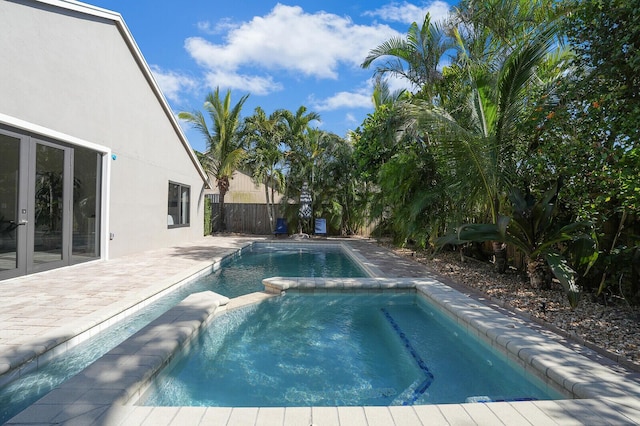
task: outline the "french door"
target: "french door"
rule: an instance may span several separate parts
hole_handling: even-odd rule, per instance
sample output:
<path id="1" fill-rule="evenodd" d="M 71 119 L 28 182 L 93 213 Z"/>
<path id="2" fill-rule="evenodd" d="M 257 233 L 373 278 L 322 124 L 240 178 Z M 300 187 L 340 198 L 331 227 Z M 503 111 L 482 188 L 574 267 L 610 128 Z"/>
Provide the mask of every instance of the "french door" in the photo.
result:
<path id="1" fill-rule="evenodd" d="M 100 154 L 85 148 L 70 146 L 0 129 L 0 280 L 68 265 L 99 257 L 99 232 Z"/>

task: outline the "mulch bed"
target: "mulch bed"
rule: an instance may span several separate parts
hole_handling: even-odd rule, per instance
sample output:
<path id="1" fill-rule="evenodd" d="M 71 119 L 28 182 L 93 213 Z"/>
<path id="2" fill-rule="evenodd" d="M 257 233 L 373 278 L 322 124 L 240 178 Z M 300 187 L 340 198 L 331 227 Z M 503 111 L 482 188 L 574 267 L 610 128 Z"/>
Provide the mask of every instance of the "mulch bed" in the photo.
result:
<path id="1" fill-rule="evenodd" d="M 463 261 L 459 253 L 451 252 L 443 252 L 433 256 L 412 250 L 399 248 L 383 244 L 399 255 L 410 257 L 419 262 L 435 273 L 451 281 L 480 293 L 501 305 L 530 317 L 539 323 L 603 354 L 636 371 L 640 371 L 640 307 L 627 305 L 623 300 L 615 300 L 606 305 L 599 303 L 590 295 L 584 293 L 577 308 L 572 310 L 560 285 L 550 290 L 531 289 L 528 280 L 521 272 L 510 270 L 505 274 L 497 274 L 490 263 L 467 259 Z"/>

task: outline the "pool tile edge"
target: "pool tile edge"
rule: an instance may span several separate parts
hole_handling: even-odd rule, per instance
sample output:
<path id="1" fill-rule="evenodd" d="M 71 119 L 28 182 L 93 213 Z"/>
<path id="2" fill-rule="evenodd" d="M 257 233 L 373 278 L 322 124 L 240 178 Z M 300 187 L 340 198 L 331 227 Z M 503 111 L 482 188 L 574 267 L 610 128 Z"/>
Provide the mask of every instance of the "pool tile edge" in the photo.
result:
<path id="1" fill-rule="evenodd" d="M 101 410 L 107 412 L 112 406 L 117 407 L 139 398 L 149 382 L 173 357 L 178 347 L 184 345 L 197 334 L 198 330 L 206 325 L 218 309 L 228 303 L 230 299 L 213 292 L 193 293 L 177 305 L 159 317 L 76 375 L 12 418 L 7 424 L 53 423 L 61 422 L 59 415 L 73 411 L 77 412 Z M 161 334 L 163 341 L 171 344 L 156 346 L 152 345 Z"/>
<path id="2" fill-rule="evenodd" d="M 224 261 L 231 258 L 254 243 L 242 243 L 239 248 L 235 248 L 220 256 L 216 256 L 174 276 L 167 277 L 154 285 L 145 294 L 130 298 L 131 302 L 126 308 L 115 308 L 111 306 L 107 306 L 96 312 L 89 318 L 84 317 L 42 336 L 41 340 L 45 342 L 34 345 L 22 345 L 14 351 L 9 351 L 0 355 L 0 388 L 29 373 L 37 370 L 52 359 L 63 354 L 68 350 L 87 340 L 115 324 L 130 316 L 166 295 L 202 276 L 206 275 L 220 268 Z"/>

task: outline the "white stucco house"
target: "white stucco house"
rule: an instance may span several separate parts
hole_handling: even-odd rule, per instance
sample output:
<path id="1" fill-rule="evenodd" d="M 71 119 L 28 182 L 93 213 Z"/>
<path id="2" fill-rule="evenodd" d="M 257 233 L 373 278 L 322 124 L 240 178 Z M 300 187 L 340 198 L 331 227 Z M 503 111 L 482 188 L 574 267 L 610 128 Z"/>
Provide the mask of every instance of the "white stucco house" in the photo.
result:
<path id="1" fill-rule="evenodd" d="M 136 252 L 175 245 L 203 237 L 203 201 L 207 178 L 123 19 L 119 14 L 73 1 L 49 0 L 0 0 L 0 126 L 0 280 L 91 260 L 113 258 Z"/>

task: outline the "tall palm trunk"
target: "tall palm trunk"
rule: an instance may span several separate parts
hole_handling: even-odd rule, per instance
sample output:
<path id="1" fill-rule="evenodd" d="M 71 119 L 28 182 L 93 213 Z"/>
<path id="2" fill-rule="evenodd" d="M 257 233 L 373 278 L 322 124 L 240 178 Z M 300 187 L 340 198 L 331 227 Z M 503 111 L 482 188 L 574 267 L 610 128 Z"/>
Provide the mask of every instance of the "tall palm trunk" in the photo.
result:
<path id="1" fill-rule="evenodd" d="M 227 226 L 226 228 L 225 209 L 224 202 L 225 196 L 228 191 L 230 183 L 228 178 L 222 178 L 218 180 L 219 196 L 219 217 L 218 232 L 226 232 Z"/>
<path id="2" fill-rule="evenodd" d="M 276 217 L 275 198 L 275 190 L 273 186 L 271 188 L 271 198 L 270 215 L 272 222 L 275 217 Z M 274 231 L 275 229 L 275 224 L 274 226 Z"/>
<path id="3" fill-rule="evenodd" d="M 272 208 L 273 203 L 270 199 L 269 192 L 269 188 L 268 181 L 265 181 L 265 193 L 267 208 L 269 219 L 270 232 L 273 234 L 275 230 L 274 225 L 273 210 L 273 206 Z"/>
<path id="4" fill-rule="evenodd" d="M 199 110 L 192 113 L 182 112 L 178 115 L 180 119 L 188 121 L 206 138 L 207 145 L 206 162 L 202 165 L 209 175 L 215 176 L 219 193 L 219 216 L 218 231 L 222 232 L 226 231 L 226 226 L 224 206 L 224 198 L 229 189 L 230 180 L 246 154 L 240 129 L 240 113 L 243 105 L 249 95 L 245 95 L 235 106 L 231 107 L 231 93 L 228 89 L 225 97 L 221 100 L 219 88 L 206 96 L 205 109 L 209 114 L 213 122 L 213 131 L 209 131 L 204 115 Z"/>
<path id="5" fill-rule="evenodd" d="M 226 230 L 225 213 L 224 200 L 226 193 L 226 191 L 220 191 L 219 198 L 219 213 L 218 232 L 225 232 Z"/>

